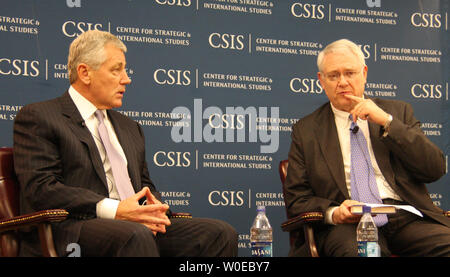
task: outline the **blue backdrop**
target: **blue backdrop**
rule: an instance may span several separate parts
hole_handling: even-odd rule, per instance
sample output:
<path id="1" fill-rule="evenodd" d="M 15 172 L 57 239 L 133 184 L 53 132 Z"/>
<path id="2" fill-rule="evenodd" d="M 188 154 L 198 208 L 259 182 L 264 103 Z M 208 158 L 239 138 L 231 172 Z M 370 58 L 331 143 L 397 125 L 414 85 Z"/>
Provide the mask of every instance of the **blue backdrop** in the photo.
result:
<path id="1" fill-rule="evenodd" d="M 127 90 L 123 106 L 118 110 L 142 124 L 146 137 L 147 159 L 152 179 L 162 193 L 164 201 L 175 211 L 187 211 L 198 217 L 210 217 L 222 219 L 232 224 L 239 233 L 239 256 L 250 256 L 249 230 L 256 213 L 256 205 L 265 205 L 274 231 L 274 256 L 286 256 L 289 250 L 288 234 L 282 232 L 280 225 L 286 218 L 278 170 L 279 161 L 287 158 L 292 124 L 325 102 L 327 98 L 317 79 L 316 57 L 318 52 L 327 44 L 337 39 L 347 38 L 361 45 L 369 69 L 366 94 L 375 97 L 404 100 L 411 103 L 426 135 L 444 151 L 447 159 L 449 152 L 449 112 L 448 91 L 449 71 L 448 0 L 407 0 L 397 1 L 375 0 L 308 1 L 204 0 L 118 0 L 103 1 L 71 0 L 63 1 L 3 0 L 0 4 L 0 114 L 0 146 L 11 146 L 13 121 L 18 110 L 26 104 L 59 96 L 69 87 L 66 64 L 69 43 L 79 34 L 90 29 L 106 30 L 120 37 L 128 47 L 127 71 L 132 80 Z M 430 195 L 436 205 L 446 210 L 450 210 L 449 174 L 429 186 Z"/>

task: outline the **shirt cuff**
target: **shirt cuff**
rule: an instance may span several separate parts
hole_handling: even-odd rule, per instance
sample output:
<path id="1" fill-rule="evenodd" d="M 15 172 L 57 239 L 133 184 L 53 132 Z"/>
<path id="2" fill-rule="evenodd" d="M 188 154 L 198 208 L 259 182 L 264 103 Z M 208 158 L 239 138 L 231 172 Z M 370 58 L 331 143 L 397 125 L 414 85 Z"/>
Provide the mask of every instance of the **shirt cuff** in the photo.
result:
<path id="1" fill-rule="evenodd" d="M 119 200 L 108 198 L 104 198 L 103 200 L 99 201 L 96 205 L 96 213 L 98 218 L 110 219 L 114 219 L 116 214 L 117 209 L 120 202 Z"/>
<path id="2" fill-rule="evenodd" d="M 330 207 L 326 210 L 325 215 L 325 223 L 328 224 L 332 225 L 336 225 L 333 221 L 332 216 L 334 211 L 338 208 L 340 207 L 337 206 L 332 206 L 334 207 Z"/>

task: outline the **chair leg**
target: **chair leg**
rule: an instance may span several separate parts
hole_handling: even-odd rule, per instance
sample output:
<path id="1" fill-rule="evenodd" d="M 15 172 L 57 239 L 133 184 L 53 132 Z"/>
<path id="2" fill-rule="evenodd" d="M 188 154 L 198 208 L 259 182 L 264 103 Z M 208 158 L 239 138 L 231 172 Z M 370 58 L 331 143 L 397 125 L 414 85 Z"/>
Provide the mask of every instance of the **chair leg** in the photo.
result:
<path id="1" fill-rule="evenodd" d="M 0 234 L 0 257 L 16 257 L 18 253 L 18 245 L 17 243 L 15 231 L 8 231 L 10 232 L 5 232 Z"/>
<path id="2" fill-rule="evenodd" d="M 314 237 L 314 233 L 313 228 L 310 224 L 305 224 L 304 226 L 305 242 L 308 246 L 312 257 L 319 257 L 318 251 L 316 245 Z"/>
<path id="3" fill-rule="evenodd" d="M 41 244 L 41 248 L 43 253 L 43 256 L 48 257 L 58 257 L 54 245 L 53 238 L 52 234 L 51 225 L 47 223 L 43 223 L 38 225 L 38 230 Z"/>

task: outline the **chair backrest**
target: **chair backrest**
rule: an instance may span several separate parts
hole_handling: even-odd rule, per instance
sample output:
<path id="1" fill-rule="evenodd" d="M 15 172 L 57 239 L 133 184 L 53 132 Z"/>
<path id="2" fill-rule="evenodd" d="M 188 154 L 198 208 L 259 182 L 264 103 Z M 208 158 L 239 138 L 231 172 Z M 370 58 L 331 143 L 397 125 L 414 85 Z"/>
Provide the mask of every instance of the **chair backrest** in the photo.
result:
<path id="1" fill-rule="evenodd" d="M 19 187 L 16 175 L 15 176 L 13 161 L 13 152 L 12 148 L 0 148 L 0 219 L 7 219 L 19 215 Z M 0 256 L 17 256 L 18 252 L 18 239 L 15 233 L 12 231 L 0 235 Z"/>
<path id="2" fill-rule="evenodd" d="M 284 198 L 286 198 L 285 187 L 285 182 L 287 175 L 288 166 L 289 166 L 288 160 L 282 160 L 279 164 L 279 172 L 280 178 L 282 185 L 282 190 Z M 289 237 L 289 242 L 292 246 L 295 241 L 297 235 L 296 232 L 290 232 Z M 286 215 L 289 220 L 289 216 L 287 210 L 287 206 L 286 209 Z"/>
<path id="3" fill-rule="evenodd" d="M 285 192 L 285 186 L 284 186 L 287 174 L 288 164 L 288 160 L 282 160 L 279 164 L 279 174 L 281 182 L 283 195 L 284 199 L 286 197 Z M 287 207 L 286 210 L 286 215 L 288 215 L 287 212 Z"/>
<path id="4" fill-rule="evenodd" d="M 288 160 L 282 160 L 279 165 L 279 173 L 282 184 L 284 185 L 286 179 L 288 166 Z"/>

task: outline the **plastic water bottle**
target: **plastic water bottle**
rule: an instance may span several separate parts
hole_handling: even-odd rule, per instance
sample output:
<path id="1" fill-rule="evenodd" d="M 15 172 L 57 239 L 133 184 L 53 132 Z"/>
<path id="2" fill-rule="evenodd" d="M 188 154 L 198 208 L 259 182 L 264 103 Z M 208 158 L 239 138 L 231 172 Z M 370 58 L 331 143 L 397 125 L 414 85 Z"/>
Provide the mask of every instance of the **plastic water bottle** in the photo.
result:
<path id="1" fill-rule="evenodd" d="M 257 214 L 250 231 L 251 253 L 252 257 L 272 257 L 273 254 L 272 249 L 272 240 L 273 242 L 272 228 L 267 217 L 265 213 L 265 206 L 257 206 Z"/>
<path id="2" fill-rule="evenodd" d="M 371 214 L 371 207 L 363 206 L 363 214 L 357 227 L 357 234 L 358 256 L 361 257 L 380 257 L 380 248 L 378 244 L 378 230 L 374 221 Z"/>

